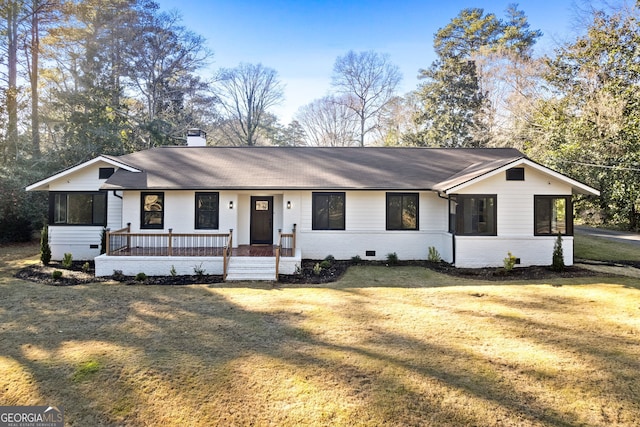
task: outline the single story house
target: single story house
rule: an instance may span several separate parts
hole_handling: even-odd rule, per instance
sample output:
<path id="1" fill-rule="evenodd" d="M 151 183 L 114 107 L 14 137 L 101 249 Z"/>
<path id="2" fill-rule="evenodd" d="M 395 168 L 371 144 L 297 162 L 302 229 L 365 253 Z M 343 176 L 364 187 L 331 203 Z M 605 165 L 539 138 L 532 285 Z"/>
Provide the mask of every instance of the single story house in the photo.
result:
<path id="1" fill-rule="evenodd" d="M 573 264 L 573 199 L 575 195 L 599 196 L 599 191 L 533 161 L 514 149 L 501 148 L 483 149 L 396 148 L 226 147 L 205 146 L 202 138 L 191 137 L 187 146 L 163 146 L 120 156 L 103 155 L 60 172 L 27 187 L 27 191 L 49 191 L 49 237 L 54 261 L 71 252 L 74 259 L 95 259 L 97 276 L 112 275 L 115 269 L 131 276 L 141 271 L 148 275 L 193 274 L 195 270 L 224 275 L 228 279 L 274 279 L 278 274 L 292 274 L 303 258 L 322 259 L 331 254 L 337 259 L 385 260 L 394 251 L 400 260 L 427 259 L 430 246 L 436 249 L 444 260 L 458 267 L 501 266 L 509 251 L 518 259 L 519 266 L 550 265 L 556 236 L 561 233 L 566 266 Z M 109 229 L 102 249 L 101 237 L 105 228 Z"/>

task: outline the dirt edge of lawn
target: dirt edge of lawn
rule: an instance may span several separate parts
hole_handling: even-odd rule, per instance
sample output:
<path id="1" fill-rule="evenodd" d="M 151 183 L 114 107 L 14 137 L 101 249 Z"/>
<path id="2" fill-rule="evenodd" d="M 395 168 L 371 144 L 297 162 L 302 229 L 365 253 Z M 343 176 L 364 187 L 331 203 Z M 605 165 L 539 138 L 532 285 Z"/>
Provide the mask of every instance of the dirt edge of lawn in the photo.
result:
<path id="1" fill-rule="evenodd" d="M 443 274 L 475 280 L 494 281 L 527 280 L 541 280 L 557 278 L 590 277 L 603 274 L 596 269 L 584 268 L 578 265 L 569 266 L 563 271 L 554 271 L 548 266 L 541 266 L 519 267 L 507 272 L 504 268 L 457 268 L 444 262 L 436 263 L 425 261 L 399 261 L 395 264 L 391 265 L 385 262 L 357 262 L 333 260 L 330 265 L 319 269 L 318 267 L 322 260 L 314 260 L 304 259 L 298 273 L 291 275 L 280 275 L 279 284 L 318 284 L 335 282 L 341 278 L 351 265 L 361 265 L 384 266 L 388 268 L 395 268 L 405 266 L 417 266 L 427 268 Z M 112 276 L 102 277 L 95 277 L 93 263 L 76 262 L 69 268 L 65 268 L 60 263 L 52 262 L 47 266 L 37 263 L 23 268 L 16 272 L 15 277 L 33 282 L 51 286 L 71 286 L 99 282 L 116 281 L 130 285 L 170 285 L 215 284 L 223 282 L 222 275 L 157 276 L 139 277 L 127 276 L 117 273 Z M 63 274 L 57 279 L 53 278 L 54 271 L 59 271 Z"/>

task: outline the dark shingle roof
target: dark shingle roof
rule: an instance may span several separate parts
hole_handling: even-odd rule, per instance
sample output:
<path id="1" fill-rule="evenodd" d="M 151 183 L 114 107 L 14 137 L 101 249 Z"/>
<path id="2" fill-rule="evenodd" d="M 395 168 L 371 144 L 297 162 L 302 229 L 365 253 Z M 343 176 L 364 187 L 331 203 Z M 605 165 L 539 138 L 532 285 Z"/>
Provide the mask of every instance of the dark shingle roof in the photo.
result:
<path id="1" fill-rule="evenodd" d="M 456 149 L 367 147 L 363 148 L 259 147 L 160 147 L 112 158 L 142 171 L 138 173 L 120 169 L 105 182 L 103 189 L 236 189 L 314 189 L 337 190 L 355 189 L 368 190 L 443 190 L 525 157 L 516 149 Z"/>

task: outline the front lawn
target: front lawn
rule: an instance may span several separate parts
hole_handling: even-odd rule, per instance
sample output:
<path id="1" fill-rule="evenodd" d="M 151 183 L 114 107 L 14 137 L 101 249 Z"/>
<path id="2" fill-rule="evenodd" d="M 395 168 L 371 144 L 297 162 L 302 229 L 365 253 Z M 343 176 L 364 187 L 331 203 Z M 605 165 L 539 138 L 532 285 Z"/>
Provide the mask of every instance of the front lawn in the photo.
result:
<path id="1" fill-rule="evenodd" d="M 447 276 L 419 267 L 354 267 L 338 282 L 327 285 L 222 284 L 179 286 L 151 286 L 104 283 L 64 287 L 46 286 L 13 278 L 11 272 L 29 262 L 24 252 L 13 256 L 0 251 L 0 405 L 63 405 L 68 425 L 185 425 L 200 426 L 223 425 L 430 425 L 481 426 L 542 425 L 635 425 L 640 417 L 638 373 L 640 369 L 640 291 L 637 279 L 594 277 L 533 282 L 487 282 Z"/>

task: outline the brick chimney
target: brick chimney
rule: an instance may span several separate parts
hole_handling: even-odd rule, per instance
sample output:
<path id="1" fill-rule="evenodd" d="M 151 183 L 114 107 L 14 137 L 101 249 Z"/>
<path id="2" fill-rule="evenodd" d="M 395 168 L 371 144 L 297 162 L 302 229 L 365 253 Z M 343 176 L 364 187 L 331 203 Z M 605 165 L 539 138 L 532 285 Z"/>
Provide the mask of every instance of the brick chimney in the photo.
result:
<path id="1" fill-rule="evenodd" d="M 202 147 L 206 146 L 206 132 L 196 128 L 187 130 L 187 146 L 192 147 Z"/>

